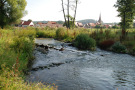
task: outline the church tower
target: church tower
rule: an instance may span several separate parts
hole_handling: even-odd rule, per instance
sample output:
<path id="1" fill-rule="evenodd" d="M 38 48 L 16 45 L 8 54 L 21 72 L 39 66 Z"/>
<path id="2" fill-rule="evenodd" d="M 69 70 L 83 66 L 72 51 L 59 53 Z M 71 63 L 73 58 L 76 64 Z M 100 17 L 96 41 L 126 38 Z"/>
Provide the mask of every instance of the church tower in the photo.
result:
<path id="1" fill-rule="evenodd" d="M 102 23 L 101 16 L 101 12 L 99 18 L 98 22 L 101 26 Z"/>

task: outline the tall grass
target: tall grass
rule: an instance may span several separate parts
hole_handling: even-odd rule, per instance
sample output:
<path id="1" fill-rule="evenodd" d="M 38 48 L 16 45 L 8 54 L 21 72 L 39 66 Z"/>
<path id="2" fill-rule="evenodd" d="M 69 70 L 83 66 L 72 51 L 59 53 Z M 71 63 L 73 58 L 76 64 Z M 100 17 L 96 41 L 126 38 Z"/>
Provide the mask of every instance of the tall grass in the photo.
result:
<path id="1" fill-rule="evenodd" d="M 46 86 L 40 83 L 34 83 L 36 84 L 31 83 L 31 84 L 24 82 L 23 78 L 24 76 L 24 70 L 25 72 L 28 68 L 34 57 L 32 55 L 34 47 L 34 39 L 36 35 L 36 31 L 32 29 L 28 30 L 22 29 L 20 30 L 0 30 L 0 90 L 19 90 L 17 89 L 26 90 L 41 90 L 39 89 L 47 90 L 51 90 L 55 89 L 54 87 L 50 86 Z M 3 66 L 4 64 L 4 68 Z"/>
<path id="2" fill-rule="evenodd" d="M 126 30 L 128 31 L 128 34 L 126 38 L 124 39 L 126 40 L 121 41 L 121 29 L 110 29 L 112 28 L 107 29 L 105 28 L 101 29 L 97 29 L 93 28 L 94 29 L 78 28 L 71 29 L 61 28 L 51 28 L 47 27 L 43 28 L 37 28 L 30 27 L 26 28 L 17 28 L 15 29 L 24 30 L 28 30 L 28 31 L 30 30 L 34 32 L 35 32 L 35 34 L 38 39 L 39 37 L 43 38 L 41 37 L 46 38 L 53 38 L 66 42 L 73 42 L 79 34 L 83 33 L 88 35 L 97 41 L 96 42 L 96 43 L 98 46 L 102 44 L 101 43 L 106 41 L 109 40 L 113 40 L 114 42 L 118 42 L 120 41 L 125 47 L 126 45 L 127 51 L 132 51 L 133 47 L 135 47 L 135 43 L 134 45 L 135 39 L 135 29 L 130 29 Z M 107 46 L 108 42 L 106 43 L 103 44 Z M 109 45 L 108 47 L 110 47 Z"/>
<path id="3" fill-rule="evenodd" d="M 22 79 L 19 75 L 18 77 L 19 73 L 17 70 L 15 73 L 15 71 L 5 67 L 6 66 L 2 65 L 2 69 L 0 75 L 0 89 L 3 90 L 56 90 L 58 89 L 54 86 L 53 86 L 47 85 L 49 86 L 44 85 L 41 83 L 29 83 L 24 81 L 23 78 Z"/>

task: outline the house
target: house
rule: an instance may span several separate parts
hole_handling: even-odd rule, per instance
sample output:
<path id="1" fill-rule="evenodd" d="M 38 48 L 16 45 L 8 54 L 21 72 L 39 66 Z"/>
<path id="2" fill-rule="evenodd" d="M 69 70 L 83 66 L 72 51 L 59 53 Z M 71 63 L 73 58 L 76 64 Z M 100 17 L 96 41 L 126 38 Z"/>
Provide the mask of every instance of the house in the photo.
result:
<path id="1" fill-rule="evenodd" d="M 49 27 L 56 28 L 63 27 L 63 25 L 61 24 L 56 23 L 58 22 L 49 21 L 46 23 L 39 22 L 35 25 L 38 27 Z"/>
<path id="2" fill-rule="evenodd" d="M 102 22 L 103 23 L 101 19 L 101 14 L 100 12 L 99 19 L 96 23 L 88 23 L 83 26 L 86 28 L 95 28 L 98 24 L 98 26 L 102 26 Z"/>
<path id="3" fill-rule="evenodd" d="M 31 21 L 25 21 L 22 23 L 22 27 L 34 26 L 34 23 Z"/>
<path id="4" fill-rule="evenodd" d="M 106 27 L 104 28 L 109 28 L 110 26 L 106 24 L 102 26 Z"/>
<path id="5" fill-rule="evenodd" d="M 89 28 L 93 28 L 97 25 L 94 23 L 89 23 L 87 24 L 91 27 Z"/>
<path id="6" fill-rule="evenodd" d="M 75 22 L 75 26 L 78 27 L 83 27 L 85 26 L 81 23 L 77 22 Z"/>

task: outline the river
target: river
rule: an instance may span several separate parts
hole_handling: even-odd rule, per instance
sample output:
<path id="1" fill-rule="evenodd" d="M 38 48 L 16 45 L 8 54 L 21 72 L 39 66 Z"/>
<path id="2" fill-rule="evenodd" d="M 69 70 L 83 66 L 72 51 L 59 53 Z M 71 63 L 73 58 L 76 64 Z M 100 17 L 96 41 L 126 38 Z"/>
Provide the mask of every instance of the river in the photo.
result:
<path id="1" fill-rule="evenodd" d="M 36 38 L 35 43 L 47 45 L 56 48 L 50 48 L 47 50 L 43 50 L 40 48 L 36 48 L 34 52 L 35 58 L 35 59 L 32 66 L 30 71 L 30 75 L 27 76 L 27 80 L 31 82 L 41 82 L 45 84 L 51 84 L 55 83 L 58 87 L 58 90 L 135 90 L 135 57 L 127 54 L 121 54 L 105 51 L 98 48 L 97 49 L 96 51 L 88 51 L 78 50 L 77 48 L 70 46 L 66 43 L 60 42 L 53 39 L 45 39 L 41 38 L 43 39 L 37 39 Z M 63 51 L 59 51 L 63 46 L 64 50 Z"/>

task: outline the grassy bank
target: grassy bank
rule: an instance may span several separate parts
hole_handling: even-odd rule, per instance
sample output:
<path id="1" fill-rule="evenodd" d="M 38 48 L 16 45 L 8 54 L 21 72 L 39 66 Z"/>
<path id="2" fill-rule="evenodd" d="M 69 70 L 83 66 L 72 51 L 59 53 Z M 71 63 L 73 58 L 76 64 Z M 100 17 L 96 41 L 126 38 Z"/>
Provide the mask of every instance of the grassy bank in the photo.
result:
<path id="1" fill-rule="evenodd" d="M 135 29 L 128 29 L 127 31 L 127 35 L 123 41 L 121 38 L 121 29 L 92 29 L 78 28 L 67 30 L 69 29 L 63 28 L 57 28 L 59 29 L 53 28 L 37 28 L 36 31 L 36 36 L 39 37 L 49 37 L 66 42 L 71 42 L 73 43 L 77 36 L 81 34 L 85 34 L 89 35 L 89 37 L 94 39 L 96 41 L 96 45 L 101 48 L 107 50 L 113 51 L 119 53 L 126 53 L 130 54 L 135 55 Z M 35 30 L 34 28 L 33 30 Z M 87 46 L 86 44 L 85 46 Z M 113 46 L 114 45 L 116 46 Z"/>
<path id="2" fill-rule="evenodd" d="M 126 53 L 130 54 L 135 55 L 135 31 L 134 27 L 133 29 L 128 29 L 127 31 L 127 35 L 125 39 L 123 40 L 121 40 L 121 29 L 110 29 L 112 28 L 106 29 L 107 28 L 102 29 L 98 29 L 92 28 L 94 29 L 77 28 L 68 30 L 69 29 L 63 28 L 48 28 L 50 27 L 42 28 L 33 28 L 30 27 L 26 28 L 17 28 L 15 29 L 24 30 L 30 30 L 35 31 L 35 34 L 37 38 L 43 37 L 44 38 L 54 38 L 61 41 L 66 42 L 70 42 L 74 43 L 75 40 L 78 35 L 82 34 L 86 34 L 91 38 L 92 38 L 96 41 L 96 45 L 101 48 L 107 50 L 113 51 L 119 53 Z M 113 43 L 114 44 L 116 45 L 114 49 Z M 117 50 L 118 49 L 120 50 Z M 125 50 L 122 50 L 123 49 Z"/>
<path id="3" fill-rule="evenodd" d="M 0 64 L 0 89 L 3 90 L 16 90 L 20 89 L 25 90 L 38 90 L 42 89 L 47 90 L 52 90 L 57 89 L 51 86 L 46 86 L 40 83 L 28 83 L 24 82 L 24 72 L 27 71 L 28 67 L 32 64 L 31 63 L 34 58 L 32 54 L 33 53 L 34 45 L 34 39 L 36 36 L 36 31 L 34 30 L 15 30 L 11 29 L 13 30 L 7 29 L 9 30 L 0 30 Z"/>

